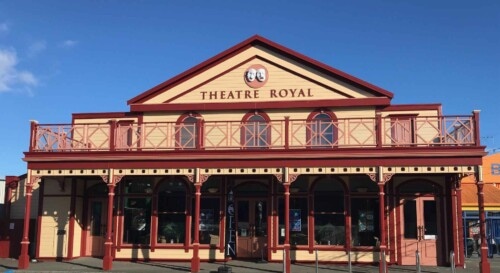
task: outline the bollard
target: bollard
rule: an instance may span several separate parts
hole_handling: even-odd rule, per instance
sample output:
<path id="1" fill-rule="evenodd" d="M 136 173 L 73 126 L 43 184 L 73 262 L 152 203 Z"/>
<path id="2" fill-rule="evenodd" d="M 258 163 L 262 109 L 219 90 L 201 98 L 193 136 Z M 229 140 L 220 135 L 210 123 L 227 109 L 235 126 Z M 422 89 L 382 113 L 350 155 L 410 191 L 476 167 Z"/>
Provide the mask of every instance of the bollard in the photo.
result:
<path id="1" fill-rule="evenodd" d="M 347 272 L 352 273 L 352 267 L 351 256 L 351 252 L 349 249 L 348 254 L 348 263 L 349 271 Z"/>
<path id="2" fill-rule="evenodd" d="M 316 273 L 318 273 L 319 268 L 318 257 L 318 251 L 316 248 L 315 252 L 316 266 Z"/>
<path id="3" fill-rule="evenodd" d="M 384 273 L 388 272 L 387 271 L 386 256 L 385 251 L 382 251 L 381 253 L 381 257 L 382 269 Z"/>
<path id="4" fill-rule="evenodd" d="M 286 270 L 286 250 L 284 247 L 283 252 L 283 273 L 287 273 Z"/>
<path id="5" fill-rule="evenodd" d="M 453 250 L 451 250 L 450 253 L 450 261 L 451 269 L 452 273 L 455 273 L 456 272 L 455 263 L 454 259 L 455 255 Z"/>
<path id="6" fill-rule="evenodd" d="M 421 273 L 420 259 L 420 255 L 418 249 L 416 251 L 416 273 Z"/>

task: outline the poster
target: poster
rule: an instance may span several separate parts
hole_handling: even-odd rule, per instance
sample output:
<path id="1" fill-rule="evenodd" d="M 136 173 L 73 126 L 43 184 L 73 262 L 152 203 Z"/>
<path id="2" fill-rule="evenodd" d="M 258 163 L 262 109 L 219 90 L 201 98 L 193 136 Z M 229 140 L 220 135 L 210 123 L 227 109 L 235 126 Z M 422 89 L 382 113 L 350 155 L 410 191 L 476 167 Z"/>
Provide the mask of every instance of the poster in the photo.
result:
<path id="1" fill-rule="evenodd" d="M 299 209 L 290 209 L 289 213 L 290 223 L 290 230 L 292 231 L 296 231 L 300 232 L 301 230 L 301 210 Z"/>

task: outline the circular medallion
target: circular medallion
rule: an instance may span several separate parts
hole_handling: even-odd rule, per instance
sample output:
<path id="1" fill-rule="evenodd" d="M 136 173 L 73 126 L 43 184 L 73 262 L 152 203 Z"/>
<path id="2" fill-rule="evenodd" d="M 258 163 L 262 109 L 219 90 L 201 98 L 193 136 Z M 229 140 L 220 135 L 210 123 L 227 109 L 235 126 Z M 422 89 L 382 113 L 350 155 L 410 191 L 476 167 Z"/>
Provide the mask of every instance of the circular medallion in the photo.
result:
<path id="1" fill-rule="evenodd" d="M 254 64 L 245 70 L 244 77 L 245 82 L 249 87 L 254 88 L 259 88 L 263 86 L 267 83 L 269 76 L 267 69 L 262 65 L 258 64 Z"/>

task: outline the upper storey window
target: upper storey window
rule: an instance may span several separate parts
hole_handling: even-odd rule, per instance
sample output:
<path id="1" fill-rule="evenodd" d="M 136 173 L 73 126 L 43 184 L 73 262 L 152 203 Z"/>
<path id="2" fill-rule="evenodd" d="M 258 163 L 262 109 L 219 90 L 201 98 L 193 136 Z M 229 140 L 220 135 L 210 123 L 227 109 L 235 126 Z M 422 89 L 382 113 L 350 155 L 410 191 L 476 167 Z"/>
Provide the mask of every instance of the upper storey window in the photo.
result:
<path id="1" fill-rule="evenodd" d="M 494 175 L 500 175 L 500 164 L 496 163 L 492 163 L 491 166 L 491 174 Z"/>
<path id="2" fill-rule="evenodd" d="M 200 118 L 190 114 L 185 116 L 181 116 L 178 121 L 176 131 L 176 147 L 180 149 L 194 149 L 198 148 L 199 131 L 198 118 Z"/>
<path id="3" fill-rule="evenodd" d="M 414 143 L 414 124 L 415 116 L 391 116 L 391 141 L 394 145 L 399 146 L 410 145 Z"/>
<path id="4" fill-rule="evenodd" d="M 313 113 L 309 116 L 308 137 L 308 146 L 313 148 L 322 147 L 332 147 L 337 145 L 337 134 L 336 119 L 334 115 L 330 112 L 321 111 Z"/>
<path id="5" fill-rule="evenodd" d="M 242 148 L 267 148 L 269 145 L 271 134 L 269 124 L 269 120 L 268 116 L 261 112 L 256 111 L 255 113 L 248 114 L 244 117 L 241 128 L 242 140 Z"/>

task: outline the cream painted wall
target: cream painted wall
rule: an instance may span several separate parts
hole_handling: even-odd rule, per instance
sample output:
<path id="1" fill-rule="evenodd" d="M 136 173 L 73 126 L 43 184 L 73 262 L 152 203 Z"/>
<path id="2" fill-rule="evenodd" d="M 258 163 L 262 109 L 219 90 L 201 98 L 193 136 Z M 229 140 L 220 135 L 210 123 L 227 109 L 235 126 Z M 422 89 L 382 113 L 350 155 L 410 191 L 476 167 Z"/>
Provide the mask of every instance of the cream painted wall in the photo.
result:
<path id="1" fill-rule="evenodd" d="M 209 69 L 195 76 L 190 79 L 175 86 L 170 89 L 147 100 L 144 104 L 158 104 L 176 98 L 173 102 L 178 103 L 216 102 L 208 100 L 201 100 L 201 96 L 200 91 L 235 90 L 243 90 L 252 89 L 247 86 L 243 78 L 245 70 L 252 64 L 262 64 L 268 69 L 269 75 L 267 83 L 261 90 L 279 89 L 288 88 L 311 88 L 315 95 L 309 99 L 316 100 L 338 98 L 342 98 L 346 96 L 338 93 L 321 87 L 318 83 L 331 87 L 344 93 L 356 98 L 367 97 L 373 97 L 373 95 L 364 91 L 321 73 L 314 71 L 307 67 L 292 60 L 276 54 L 261 47 L 252 47 Z M 262 92 L 262 97 L 258 98 L 253 98 L 245 101 L 270 100 L 264 95 L 268 92 Z M 288 98 L 280 98 L 281 101 L 287 101 L 300 99 L 304 98 Z M 188 90 L 193 90 L 177 98 L 176 97 Z M 231 100 L 228 102 L 241 101 L 246 100 Z M 254 59 L 257 55 L 262 59 Z"/>
<path id="2" fill-rule="evenodd" d="M 66 257 L 68 248 L 69 221 L 70 205 L 71 197 L 62 196 L 60 197 L 45 197 L 43 201 L 43 207 L 41 219 L 41 224 L 39 248 L 40 257 Z M 58 230 L 64 230 L 66 231 L 64 235 L 58 235 Z"/>
<path id="3" fill-rule="evenodd" d="M 157 249 L 153 252 L 147 249 L 137 249 L 121 248 L 120 251 L 116 251 L 115 259 L 129 259 L 133 258 L 142 259 L 146 258 L 153 259 L 164 259 L 167 257 L 173 260 L 190 260 L 193 254 L 191 248 L 186 253 L 184 249 Z"/>
<path id="4" fill-rule="evenodd" d="M 25 187 L 27 179 L 22 179 L 19 183 L 18 187 L 12 191 L 11 207 L 11 211 L 10 211 L 12 219 L 24 219 L 26 198 L 25 193 L 26 195 Z M 40 189 L 40 184 L 36 182 L 33 186 L 30 216 L 31 219 L 36 219 L 38 212 L 39 197 Z"/>

